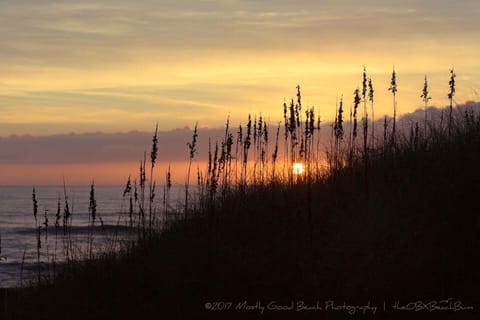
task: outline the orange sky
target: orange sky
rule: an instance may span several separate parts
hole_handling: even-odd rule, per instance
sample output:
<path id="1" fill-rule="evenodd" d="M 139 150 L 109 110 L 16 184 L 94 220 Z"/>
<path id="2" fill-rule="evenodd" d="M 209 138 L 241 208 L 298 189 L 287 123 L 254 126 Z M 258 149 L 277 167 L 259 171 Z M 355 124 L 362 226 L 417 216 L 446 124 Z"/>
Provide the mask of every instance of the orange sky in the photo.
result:
<path id="1" fill-rule="evenodd" d="M 111 163 L 79 164 L 0 164 L 0 177 L 1 185 L 61 185 L 64 178 L 67 185 L 90 185 L 93 181 L 97 185 L 124 185 L 127 181 L 130 174 L 132 181 L 138 177 L 139 166 L 137 162 L 124 163 L 112 162 Z M 155 172 L 155 178 L 158 183 L 163 185 L 165 181 L 165 172 L 170 164 L 171 169 L 172 183 L 177 184 L 181 184 L 185 183 L 185 172 L 186 162 L 180 162 L 176 163 L 159 163 Z M 196 182 L 196 174 L 192 176 L 192 182 Z"/>

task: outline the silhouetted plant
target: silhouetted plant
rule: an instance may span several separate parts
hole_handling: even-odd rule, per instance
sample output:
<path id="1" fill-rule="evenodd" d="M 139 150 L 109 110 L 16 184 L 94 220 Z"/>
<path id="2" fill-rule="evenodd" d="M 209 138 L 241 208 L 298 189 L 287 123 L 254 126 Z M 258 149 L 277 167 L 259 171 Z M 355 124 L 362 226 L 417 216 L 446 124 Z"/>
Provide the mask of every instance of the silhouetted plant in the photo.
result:
<path id="1" fill-rule="evenodd" d="M 275 138 L 275 143 L 274 150 L 272 154 L 272 180 L 276 179 L 275 178 L 275 172 L 278 155 L 278 149 L 280 130 L 281 126 L 281 122 L 279 122 L 278 125 Z"/>
<path id="2" fill-rule="evenodd" d="M 185 185 L 185 210 L 184 214 L 185 220 L 186 221 L 188 217 L 188 209 L 189 211 L 188 204 L 189 200 L 188 198 L 190 179 L 191 168 L 192 162 L 197 152 L 196 147 L 198 135 L 197 129 L 198 123 L 195 123 L 195 125 L 192 137 L 192 142 L 187 142 L 187 146 L 189 150 L 189 161 L 187 173 L 187 177 Z"/>
<path id="3" fill-rule="evenodd" d="M 372 149 L 375 149 L 375 126 L 374 107 L 374 90 L 371 78 L 368 78 L 368 98 L 371 105 L 371 109 L 372 113 L 371 112 L 372 124 L 372 132 L 371 139 Z"/>
<path id="4" fill-rule="evenodd" d="M 242 184 L 245 186 L 247 183 L 247 173 L 248 155 L 251 144 L 252 129 L 252 125 L 251 116 L 249 113 L 248 117 L 248 121 L 246 126 L 247 130 L 247 132 L 243 142 L 243 161 Z"/>
<path id="5" fill-rule="evenodd" d="M 357 118 L 358 112 L 358 107 L 361 101 L 361 99 L 359 93 L 359 89 L 357 88 L 354 92 L 354 97 L 353 120 L 353 136 L 354 140 L 357 136 L 358 132 L 358 122 Z"/>
<path id="6" fill-rule="evenodd" d="M 429 94 L 429 90 L 427 77 L 425 74 L 424 84 L 421 96 L 422 100 L 424 103 L 424 137 L 425 143 L 427 140 L 427 115 L 428 101 L 432 99 Z"/>
<path id="7" fill-rule="evenodd" d="M 367 91 L 368 91 L 367 87 L 368 81 L 366 72 L 366 68 L 365 65 L 363 70 L 362 77 L 362 100 L 364 105 L 363 116 L 363 147 L 364 151 L 363 151 L 365 162 L 368 162 L 368 122 L 369 120 L 367 106 Z"/>
<path id="8" fill-rule="evenodd" d="M 129 176 L 123 192 L 123 196 L 122 196 L 124 200 L 127 195 L 129 196 L 129 206 L 128 210 L 129 226 L 131 228 L 133 228 L 134 224 L 134 220 L 133 222 L 134 216 L 134 206 L 133 202 L 132 191 L 131 176 Z"/>
<path id="9" fill-rule="evenodd" d="M 40 282 L 41 278 L 41 266 L 40 262 L 41 248 L 41 227 L 38 223 L 37 217 L 38 213 L 38 203 L 37 201 L 35 188 L 33 188 L 32 198 L 33 204 L 33 213 L 35 221 L 36 239 L 37 264 L 37 272 L 38 282 Z"/>
<path id="10" fill-rule="evenodd" d="M 44 213 L 44 220 L 42 224 L 45 230 L 44 240 L 45 246 L 45 251 L 47 271 L 47 277 L 50 278 L 50 256 L 48 242 L 48 229 L 49 223 L 48 214 L 48 210 L 49 209 L 45 208 Z"/>
<path id="11" fill-rule="evenodd" d="M 89 255 L 88 255 L 90 260 L 92 259 L 93 247 L 93 243 L 94 233 L 95 223 L 97 215 L 97 205 L 95 197 L 95 191 L 94 184 L 93 181 L 90 188 L 89 205 L 88 211 L 89 213 L 89 227 L 90 231 L 89 236 Z"/>
<path id="12" fill-rule="evenodd" d="M 158 123 L 157 123 L 155 128 L 155 132 L 153 137 L 152 139 L 151 162 L 150 170 L 149 191 L 149 219 L 148 223 L 150 232 L 152 230 L 153 220 L 154 219 L 153 214 L 153 209 L 154 211 L 153 205 L 155 194 L 155 182 L 153 179 L 153 174 L 156 161 L 158 154 Z M 145 172 L 145 162 L 144 165 L 144 169 L 143 169 Z"/>
<path id="13" fill-rule="evenodd" d="M 395 147 L 396 143 L 396 123 L 397 109 L 396 94 L 398 90 L 397 87 L 397 82 L 395 68 L 393 68 L 391 80 L 389 89 L 388 90 L 392 92 L 393 98 L 393 115 L 392 134 L 391 141 L 393 146 Z"/>
<path id="14" fill-rule="evenodd" d="M 343 119 L 343 97 L 341 97 L 339 103 L 338 109 L 336 113 L 336 116 L 334 126 L 335 143 L 334 158 L 334 169 L 337 170 L 339 169 L 340 155 L 340 146 L 344 136 Z"/>
<path id="15" fill-rule="evenodd" d="M 453 101 L 455 93 L 455 79 L 456 75 L 453 68 L 450 70 L 449 89 L 448 97 L 449 101 L 449 109 L 448 128 L 448 136 L 451 137 L 452 123 Z"/>
<path id="16" fill-rule="evenodd" d="M 56 276 L 57 253 L 58 239 L 58 231 L 60 227 L 60 222 L 62 217 L 61 214 L 61 201 L 60 197 L 58 197 L 57 204 L 57 208 L 55 218 L 55 225 L 54 223 L 55 231 L 55 242 L 54 246 L 53 263 L 53 278 L 57 277 Z"/>

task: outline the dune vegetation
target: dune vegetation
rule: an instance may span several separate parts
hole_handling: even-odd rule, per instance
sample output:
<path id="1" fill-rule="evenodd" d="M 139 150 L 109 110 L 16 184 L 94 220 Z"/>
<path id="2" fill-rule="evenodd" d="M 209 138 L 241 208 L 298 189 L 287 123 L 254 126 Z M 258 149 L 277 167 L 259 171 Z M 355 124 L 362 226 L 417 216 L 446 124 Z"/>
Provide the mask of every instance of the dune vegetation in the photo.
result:
<path id="1" fill-rule="evenodd" d="M 335 121 L 326 126 L 314 109 L 303 106 L 300 86 L 296 92 L 296 97 L 284 104 L 284 119 L 272 128 L 262 116 L 248 116 L 246 123 L 233 129 L 227 120 L 224 138 L 209 143 L 209 160 L 206 168 L 195 167 L 196 146 L 198 138 L 196 126 L 186 147 L 190 161 L 181 204 L 170 205 L 171 176 L 167 169 L 164 186 L 155 185 L 156 160 L 159 149 L 156 128 L 151 149 L 140 162 L 139 176 L 128 180 L 124 193 L 128 226 L 134 240 L 122 242 L 107 252 L 95 252 L 90 241 L 82 258 L 66 255 L 67 259 L 54 274 L 39 273 L 37 281 L 22 288 L 8 290 L 3 294 L 2 319 L 129 319 L 165 318 L 169 319 L 236 318 L 348 318 L 348 311 L 290 310 L 286 307 L 304 300 L 309 305 L 332 300 L 339 305 L 378 305 L 378 318 L 412 317 L 411 313 L 391 307 L 414 301 L 438 301 L 451 298 L 462 303 L 465 309 L 430 312 L 426 309 L 412 314 L 423 318 L 474 319 L 480 306 L 477 290 L 480 282 L 479 203 L 476 198 L 480 189 L 480 113 L 476 103 L 456 108 L 454 104 L 455 74 L 452 69 L 450 76 L 449 106 L 430 116 L 429 111 L 429 90 L 427 77 L 419 99 L 424 105 L 424 116 L 401 128 L 396 97 L 398 93 L 394 70 L 389 90 L 392 94 L 392 118 L 385 117 L 384 122 L 372 121 L 375 110 L 375 96 L 372 81 L 364 70 L 361 86 L 355 90 L 352 99 L 342 98 L 337 103 Z M 92 239 L 99 218 L 96 214 L 95 193 L 93 184 L 89 211 Z M 69 227 L 68 201 L 61 212 L 66 235 Z M 265 306 L 276 301 L 277 310 L 260 310 L 257 304 Z M 320 130 L 329 131 L 330 140 L 321 142 Z M 69 250 L 68 235 L 62 248 Z M 39 215 L 38 230 L 42 228 Z"/>

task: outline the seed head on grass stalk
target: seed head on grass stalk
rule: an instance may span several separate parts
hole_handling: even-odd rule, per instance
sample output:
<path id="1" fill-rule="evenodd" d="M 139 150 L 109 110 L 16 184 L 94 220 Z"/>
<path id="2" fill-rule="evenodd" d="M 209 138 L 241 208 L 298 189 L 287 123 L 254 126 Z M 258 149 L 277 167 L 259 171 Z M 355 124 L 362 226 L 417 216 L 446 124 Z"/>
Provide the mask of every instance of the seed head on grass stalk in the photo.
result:
<path id="1" fill-rule="evenodd" d="M 284 136 L 283 134 L 284 140 L 284 153 L 283 170 L 285 171 L 289 153 L 289 149 L 288 140 L 290 129 L 290 125 L 289 121 L 290 121 L 289 113 L 289 108 L 286 102 L 286 99 L 284 98 L 283 106 L 284 128 Z"/>
<path id="2" fill-rule="evenodd" d="M 222 192 L 223 192 L 227 182 L 228 178 L 228 168 L 231 157 L 231 149 L 232 139 L 230 139 L 231 134 L 230 131 L 230 117 L 228 116 L 226 121 L 224 137 L 221 143 L 221 153 L 219 161 L 219 167 L 218 176 L 222 175 L 222 179 L 223 185 Z"/>
<path id="3" fill-rule="evenodd" d="M 149 230 L 151 231 L 152 229 L 153 217 L 152 218 L 153 211 L 154 189 L 155 185 L 154 187 L 153 174 L 154 168 L 158 154 L 158 124 L 157 122 L 154 135 L 152 139 L 151 161 L 150 173 L 149 188 Z"/>
<path id="4" fill-rule="evenodd" d="M 235 182 L 238 183 L 238 168 L 239 156 L 240 158 L 242 153 L 241 151 L 243 144 L 243 129 L 241 124 L 240 123 L 237 133 L 237 137 L 235 147 Z"/>
<path id="5" fill-rule="evenodd" d="M 37 203 L 35 188 L 33 188 L 32 196 L 33 208 L 33 213 L 35 220 L 36 237 L 37 259 L 38 282 L 40 283 L 41 277 L 40 257 L 41 243 L 41 228 L 42 228 L 38 223 L 37 217 L 38 213 L 38 201 Z"/>
<path id="6" fill-rule="evenodd" d="M 191 165 L 194 158 L 197 152 L 196 147 L 198 135 L 197 126 L 198 128 L 198 121 L 195 125 L 192 137 L 192 142 L 187 142 L 187 146 L 189 149 L 189 162 L 187 174 L 187 179 L 185 185 L 185 209 L 184 215 L 185 221 L 186 223 L 188 212 L 188 198 L 190 179 L 191 169 Z"/>
<path id="7" fill-rule="evenodd" d="M 448 129 L 448 134 L 449 138 L 451 136 L 452 122 L 453 102 L 454 97 L 455 93 L 455 79 L 456 75 L 453 67 L 450 71 L 449 88 L 449 92 L 447 96 L 449 100 L 450 104 L 449 105 L 449 110 Z"/>
<path id="8" fill-rule="evenodd" d="M 261 141 L 261 139 L 263 135 L 263 118 L 261 114 L 260 113 L 259 118 L 257 125 L 257 129 L 258 131 L 257 135 L 259 139 L 259 144 Z"/>
<path id="9" fill-rule="evenodd" d="M 171 185 L 171 178 L 170 163 L 165 174 L 165 180 L 166 182 L 164 188 L 164 196 L 163 200 L 164 210 L 164 226 L 165 228 L 168 222 L 169 224 L 169 219 L 168 214 L 169 216 L 168 209 L 169 201 Z"/>
<path id="10" fill-rule="evenodd" d="M 41 228 L 42 230 L 41 224 L 40 226 L 37 219 L 38 213 L 38 204 L 36 196 L 36 191 L 34 187 L 33 190 L 32 194 L 33 208 L 33 213 L 35 221 L 36 237 L 37 247 L 36 245 L 37 251 L 37 261 L 38 281 L 40 284 L 41 276 L 40 257 L 41 247 L 42 249 L 41 234 Z"/>
<path id="11" fill-rule="evenodd" d="M 296 112 L 296 117 L 297 127 L 300 127 L 301 120 L 300 118 L 302 107 L 302 103 L 301 90 L 300 85 L 297 85 L 296 90 L 297 88 L 297 92 L 296 94 L 297 98 L 296 107 L 295 106 Z"/>
<path id="12" fill-rule="evenodd" d="M 234 136 L 232 133 L 228 133 L 226 145 L 226 158 L 228 166 L 227 167 L 227 171 L 226 175 L 227 183 L 229 183 L 231 178 L 230 173 L 231 175 L 232 156 L 232 149 L 234 142 Z"/>
<path id="13" fill-rule="evenodd" d="M 362 79 L 362 100 L 364 104 L 364 114 L 363 116 L 367 126 L 368 128 L 368 121 L 367 102 L 367 91 L 368 93 L 367 85 L 368 81 L 367 78 L 366 67 L 365 64 L 363 68 Z M 365 123 L 364 126 L 365 128 Z"/>
<path id="14" fill-rule="evenodd" d="M 123 197 L 124 197 L 129 194 L 130 194 L 131 190 L 132 190 L 131 181 L 131 176 L 129 176 L 127 180 L 127 182 L 125 186 L 125 188 L 123 192 Z"/>
<path id="15" fill-rule="evenodd" d="M 365 166 L 367 166 L 368 158 L 368 149 L 367 151 L 368 143 L 368 122 L 369 120 L 367 108 L 367 102 L 368 82 L 366 70 L 366 66 L 364 65 L 362 76 L 362 100 L 364 105 L 363 118 L 363 134 L 364 154 Z"/>
<path id="16" fill-rule="evenodd" d="M 59 228 L 60 226 L 61 215 L 61 211 L 60 196 L 57 201 L 57 209 L 55 217 L 55 228 Z"/>
<path id="17" fill-rule="evenodd" d="M 202 176 L 202 172 L 201 172 L 199 167 L 197 164 L 197 184 L 200 188 L 201 187 L 203 183 L 202 180 L 203 182 Z"/>
<path id="18" fill-rule="evenodd" d="M 157 122 L 153 138 L 152 139 L 151 161 L 152 170 L 155 165 L 158 154 L 158 124 Z"/>
<path id="19" fill-rule="evenodd" d="M 358 131 L 358 122 L 357 118 L 358 112 L 358 107 L 361 101 L 360 92 L 358 88 L 354 91 L 354 100 L 353 119 L 353 137 L 354 139 L 357 137 Z"/>
<path id="20" fill-rule="evenodd" d="M 368 83 L 366 71 L 366 67 L 365 64 L 363 68 L 362 79 L 362 97 L 364 102 L 366 102 L 367 88 L 367 81 Z"/>
<path id="21" fill-rule="evenodd" d="M 288 122 L 289 124 L 289 128 L 290 144 L 290 148 L 291 158 L 290 160 L 292 164 L 295 162 L 296 158 L 295 156 L 296 152 L 296 148 L 298 144 L 297 137 L 297 129 L 300 125 L 299 121 L 298 108 L 298 103 L 296 106 L 293 99 L 291 99 L 290 106 L 290 117 Z"/>
<path id="22" fill-rule="evenodd" d="M 316 128 L 315 117 L 315 111 L 314 107 L 312 107 L 309 112 L 310 116 L 310 121 L 309 126 L 310 136 L 313 136 Z M 320 120 L 318 116 L 318 118 L 318 123 Z M 319 123 L 318 124 L 319 126 Z"/>
<path id="23" fill-rule="evenodd" d="M 35 221 L 35 225 L 39 224 L 38 223 L 37 221 L 38 209 L 38 203 L 36 197 L 36 191 L 34 187 L 33 189 L 32 195 L 33 207 L 33 213 Z"/>
<path id="24" fill-rule="evenodd" d="M 125 201 L 125 198 L 128 194 L 129 196 L 129 212 L 128 210 L 129 218 L 129 225 L 131 229 L 133 226 L 133 211 L 134 211 L 133 207 L 132 188 L 131 180 L 131 176 L 129 176 L 124 190 L 123 193 L 123 198 Z"/>
<path id="25" fill-rule="evenodd" d="M 219 149 L 218 142 L 216 142 L 215 147 L 215 149 L 213 159 L 213 165 L 210 180 L 211 181 L 210 186 L 210 202 L 213 206 L 214 199 L 217 191 L 218 183 L 218 174 L 219 156 L 218 158 Z"/>
<path id="26" fill-rule="evenodd" d="M 275 179 L 275 173 L 276 163 L 278 156 L 278 147 L 280 131 L 281 122 L 279 122 L 278 125 L 276 133 L 275 145 L 274 150 L 272 156 L 273 169 L 272 170 L 272 179 Z"/>
<path id="27" fill-rule="evenodd" d="M 257 151 L 258 155 L 257 158 L 260 162 L 260 170 L 259 174 L 260 178 L 260 183 L 263 183 L 264 174 L 265 166 L 265 148 L 268 144 L 268 133 L 267 124 L 266 120 L 262 117 L 262 114 L 260 114 L 258 129 L 258 134 L 259 138 L 257 147 Z"/>
<path id="28" fill-rule="evenodd" d="M 391 80 L 390 87 L 387 89 L 392 92 L 393 98 L 393 115 L 392 136 L 392 145 L 395 146 L 396 142 L 395 140 L 396 136 L 396 117 L 397 111 L 396 96 L 397 90 L 398 92 L 397 86 L 397 82 L 395 68 L 393 67 L 392 75 Z"/>
<path id="29" fill-rule="evenodd" d="M 344 136 L 343 119 L 343 96 L 340 98 L 338 110 L 336 113 L 336 115 L 334 127 L 335 143 L 334 158 L 334 163 L 335 169 L 338 169 L 340 164 L 340 149 L 341 139 L 342 141 Z"/>
<path id="30" fill-rule="evenodd" d="M 315 126 L 315 120 L 314 109 L 313 107 L 311 108 L 306 110 L 305 113 L 306 117 L 305 124 L 304 138 L 305 142 L 304 141 L 305 149 L 305 156 L 306 164 L 309 168 L 309 163 L 312 150 L 312 146 L 313 142 Z"/>
<path id="31" fill-rule="evenodd" d="M 63 218 L 63 237 L 65 254 L 68 262 L 70 262 L 71 246 L 71 217 L 72 213 L 70 209 L 67 192 L 65 180 L 63 182 L 64 201 Z"/>
<path id="32" fill-rule="evenodd" d="M 196 147 L 196 145 L 198 137 L 198 131 L 197 129 L 198 125 L 198 121 L 195 125 L 192 137 L 192 143 L 188 142 L 187 145 L 189 149 L 190 155 L 190 160 L 193 160 L 197 152 Z"/>
<path id="33" fill-rule="evenodd" d="M 340 140 L 343 139 L 344 132 L 343 125 L 343 96 L 340 100 L 337 115 L 335 122 L 334 128 L 335 132 L 335 137 Z"/>
<path id="34" fill-rule="evenodd" d="M 353 163 L 353 158 L 355 151 L 356 139 L 358 132 L 358 118 L 357 120 L 358 112 L 358 107 L 361 101 L 360 92 L 361 91 L 357 88 L 354 92 L 353 110 L 353 114 L 352 116 L 352 111 L 351 109 L 350 120 L 352 123 L 352 117 L 353 115 L 353 120 L 352 133 L 350 139 L 349 161 L 350 165 L 354 164 Z"/>
<path id="35" fill-rule="evenodd" d="M 211 138 L 209 138 L 208 147 L 208 156 L 207 173 L 207 185 L 209 182 L 209 178 L 211 174 L 212 168 L 212 157 L 211 142 Z"/>
<path id="36" fill-rule="evenodd" d="M 306 159 L 306 156 L 308 147 L 308 143 L 310 132 L 310 115 L 309 110 L 306 110 L 305 113 L 305 117 L 304 130 L 302 142 L 305 155 L 304 159 Z"/>
<path id="37" fill-rule="evenodd" d="M 96 220 L 97 208 L 97 203 L 95 197 L 95 187 L 94 182 L 92 182 L 89 195 L 89 209 L 91 216 L 92 220 L 92 224 L 94 224 Z"/>
<path id="38" fill-rule="evenodd" d="M 254 159 L 255 157 L 255 156 L 257 148 L 257 119 L 256 115 L 255 115 L 253 123 L 253 143 Z"/>
<path id="39" fill-rule="evenodd" d="M 167 174 L 167 180 L 166 178 L 167 186 L 167 190 L 170 190 L 172 186 L 171 173 L 171 167 L 169 163 Z"/>
<path id="40" fill-rule="evenodd" d="M 422 93 L 420 97 L 421 97 L 423 102 L 424 102 L 424 139 L 426 143 L 427 137 L 427 115 L 428 101 L 432 99 L 429 94 L 429 90 L 427 76 L 425 75 L 424 83 Z"/>
<path id="41" fill-rule="evenodd" d="M 243 166 L 242 179 L 244 186 L 245 186 L 247 182 L 246 180 L 246 176 L 248 160 L 248 155 L 251 144 L 252 125 L 251 116 L 249 113 L 248 117 L 248 121 L 246 126 L 247 128 L 246 136 L 243 143 Z"/>
<path id="42" fill-rule="evenodd" d="M 91 223 L 90 227 L 89 242 L 89 259 L 92 259 L 92 250 L 93 244 L 94 230 L 96 218 L 97 209 L 97 205 L 95 197 L 95 193 L 94 182 L 92 182 L 90 190 L 89 199 L 89 219 Z"/>
<path id="43" fill-rule="evenodd" d="M 264 121 L 263 128 L 263 135 L 265 144 L 268 145 L 269 138 L 269 134 L 267 121 Z"/>
<path id="44" fill-rule="evenodd" d="M 134 209 L 133 199 L 131 194 L 130 193 L 129 200 L 129 224 L 130 228 L 133 228 Z"/>

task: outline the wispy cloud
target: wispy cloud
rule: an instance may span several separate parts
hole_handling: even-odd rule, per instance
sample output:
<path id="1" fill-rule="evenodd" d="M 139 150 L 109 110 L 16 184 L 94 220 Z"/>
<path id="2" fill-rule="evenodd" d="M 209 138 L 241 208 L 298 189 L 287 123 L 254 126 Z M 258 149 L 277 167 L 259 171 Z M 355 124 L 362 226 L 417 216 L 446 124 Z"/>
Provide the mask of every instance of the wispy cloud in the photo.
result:
<path id="1" fill-rule="evenodd" d="M 386 83 L 392 64 L 397 64 L 400 78 L 402 113 L 415 108 L 417 98 L 415 76 L 429 73 L 446 72 L 454 64 L 458 71 L 459 87 L 480 88 L 480 67 L 477 56 L 480 47 L 477 40 L 480 36 L 479 7 L 477 1 L 468 0 L 455 3 L 446 0 L 406 1 L 389 2 L 377 0 L 351 1 L 278 0 L 274 1 L 227 0 L 197 1 L 105 0 L 76 2 L 52 0 L 11 0 L 0 3 L 0 31 L 2 35 L 2 48 L 0 52 L 0 123 L 8 124 L 0 129 L 0 135 L 7 135 L 6 129 L 23 124 L 39 128 L 48 123 L 64 130 L 65 122 L 77 130 L 95 125 L 97 129 L 144 128 L 157 120 L 166 127 L 173 128 L 198 120 L 218 126 L 228 114 L 239 118 L 249 112 L 275 114 L 284 97 L 288 97 L 298 82 L 307 89 L 311 104 L 322 105 L 324 110 L 334 104 L 337 96 L 350 93 L 357 84 L 362 65 L 366 63 L 377 85 L 378 101 L 387 100 Z M 431 77 L 433 86 L 438 88 L 435 97 L 442 96 L 443 77 Z M 459 90 L 458 96 L 467 99 L 470 92 Z M 18 132 L 30 132 L 27 126 Z"/>

